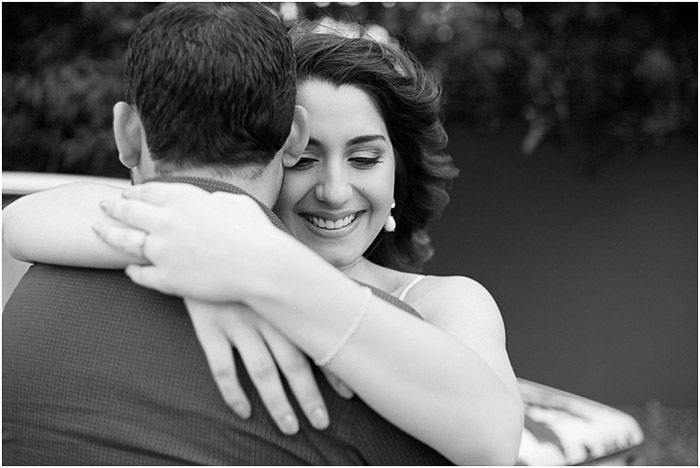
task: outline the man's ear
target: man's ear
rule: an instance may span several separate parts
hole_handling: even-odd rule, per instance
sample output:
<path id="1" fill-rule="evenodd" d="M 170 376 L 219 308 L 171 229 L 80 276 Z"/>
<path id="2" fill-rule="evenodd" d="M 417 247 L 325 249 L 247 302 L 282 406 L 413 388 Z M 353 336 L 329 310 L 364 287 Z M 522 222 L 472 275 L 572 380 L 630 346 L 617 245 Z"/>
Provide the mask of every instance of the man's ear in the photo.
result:
<path id="1" fill-rule="evenodd" d="M 298 105 L 295 106 L 294 117 L 290 133 L 281 150 L 283 167 L 288 168 L 294 166 L 298 161 L 308 144 L 309 138 L 308 115 L 304 107 Z"/>
<path id="2" fill-rule="evenodd" d="M 142 154 L 142 124 L 137 112 L 129 105 L 122 101 L 115 104 L 113 111 L 113 127 L 115 140 L 121 163 L 128 168 L 134 168 L 139 164 Z"/>

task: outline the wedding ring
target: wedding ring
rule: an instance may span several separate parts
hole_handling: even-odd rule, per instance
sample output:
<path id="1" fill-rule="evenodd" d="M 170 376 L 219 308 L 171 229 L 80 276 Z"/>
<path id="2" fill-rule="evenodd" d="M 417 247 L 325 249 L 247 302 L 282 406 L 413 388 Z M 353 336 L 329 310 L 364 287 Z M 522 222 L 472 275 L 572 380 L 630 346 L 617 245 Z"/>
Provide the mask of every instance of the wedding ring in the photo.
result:
<path id="1" fill-rule="evenodd" d="M 139 243 L 138 244 L 138 250 L 141 257 L 142 258 L 147 260 L 147 258 L 145 254 L 145 244 L 147 239 L 148 233 L 141 230 L 142 236 Z"/>

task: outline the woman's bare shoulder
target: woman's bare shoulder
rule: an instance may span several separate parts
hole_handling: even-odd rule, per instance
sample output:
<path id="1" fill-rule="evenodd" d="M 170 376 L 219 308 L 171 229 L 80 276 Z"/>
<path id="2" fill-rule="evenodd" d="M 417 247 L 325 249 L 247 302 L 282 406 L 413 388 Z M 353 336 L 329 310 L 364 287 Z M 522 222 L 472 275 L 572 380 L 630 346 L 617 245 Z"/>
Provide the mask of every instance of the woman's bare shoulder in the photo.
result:
<path id="1" fill-rule="evenodd" d="M 426 276 L 411 289 L 406 298 L 407 302 L 415 308 L 427 320 L 431 322 L 441 322 L 445 320 L 467 320 L 473 323 L 479 323 L 483 326 L 491 329 L 496 333 L 501 334 L 503 329 L 503 322 L 496 302 L 488 290 L 476 280 L 463 276 Z"/>
<path id="2" fill-rule="evenodd" d="M 434 276 L 430 275 L 426 276 L 413 287 L 409 295 L 417 300 L 425 300 L 426 302 L 437 301 L 450 301 L 455 300 L 459 302 L 466 301 L 470 303 L 481 301 L 494 301 L 488 290 L 476 280 L 463 276 Z"/>

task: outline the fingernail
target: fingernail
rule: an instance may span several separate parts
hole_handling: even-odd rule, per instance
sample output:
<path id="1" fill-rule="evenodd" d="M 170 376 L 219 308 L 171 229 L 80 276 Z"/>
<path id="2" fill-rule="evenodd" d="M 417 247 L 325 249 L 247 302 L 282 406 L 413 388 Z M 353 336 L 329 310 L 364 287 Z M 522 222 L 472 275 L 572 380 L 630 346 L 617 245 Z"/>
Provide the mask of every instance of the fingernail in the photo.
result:
<path id="1" fill-rule="evenodd" d="M 310 418 L 313 427 L 317 429 L 324 429 L 328 427 L 329 423 L 329 419 L 327 411 L 324 408 L 320 407 L 312 411 Z"/>
<path id="2" fill-rule="evenodd" d="M 342 397 L 346 399 L 350 399 L 354 397 L 354 392 L 346 385 L 341 382 L 340 384 L 339 382 L 339 392 Z"/>
<path id="3" fill-rule="evenodd" d="M 283 433 L 290 435 L 296 433 L 299 429 L 298 421 L 293 415 L 287 414 L 281 418 L 280 423 L 280 427 Z"/>
<path id="4" fill-rule="evenodd" d="M 244 403 L 236 403 L 233 407 L 234 411 L 242 418 L 244 419 L 248 419 L 249 418 L 251 414 L 251 410 L 249 406 Z"/>

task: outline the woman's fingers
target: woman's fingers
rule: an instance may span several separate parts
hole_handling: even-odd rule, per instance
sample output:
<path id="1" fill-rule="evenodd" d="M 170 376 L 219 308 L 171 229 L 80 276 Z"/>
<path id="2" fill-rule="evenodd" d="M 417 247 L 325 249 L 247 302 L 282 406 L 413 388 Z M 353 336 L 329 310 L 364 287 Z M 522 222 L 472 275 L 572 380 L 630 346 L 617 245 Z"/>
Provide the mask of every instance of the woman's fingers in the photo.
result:
<path id="1" fill-rule="evenodd" d="M 326 406 L 315 379 L 307 357 L 295 346 L 270 325 L 266 323 L 261 323 L 259 328 L 279 367 L 286 378 L 293 393 L 313 427 L 317 429 L 326 429 L 329 424 L 329 416 Z"/>
<path id="2" fill-rule="evenodd" d="M 150 232 L 161 225 L 161 217 L 162 213 L 158 207 L 142 201 L 116 198 L 103 200 L 100 204 L 101 209 L 110 217 L 126 225 L 146 231 Z"/>
<path id="3" fill-rule="evenodd" d="M 146 265 L 128 265 L 125 270 L 126 275 L 135 283 L 141 286 L 149 289 L 153 289 L 162 293 L 167 294 L 177 295 L 177 291 L 166 287 L 166 282 L 162 280 L 162 273 L 156 266 Z"/>
<path id="4" fill-rule="evenodd" d="M 231 344 L 226 334 L 217 326 L 214 315 L 217 311 L 210 309 L 218 307 L 196 301 L 184 300 L 198 339 L 203 349 L 211 372 L 217 386 L 224 400 L 231 409 L 243 419 L 249 418 L 251 414 L 251 406 L 238 380 Z"/>
<path id="5" fill-rule="evenodd" d="M 94 231 L 102 240 L 113 248 L 143 261 L 147 261 L 146 247 L 147 233 L 141 230 L 125 227 L 113 226 L 109 226 L 103 223 L 96 223 L 93 227 Z"/>
<path id="6" fill-rule="evenodd" d="M 239 352 L 250 377 L 270 415 L 284 434 L 291 435 L 297 433 L 299 429 L 299 423 L 287 398 L 274 360 L 259 333 L 252 333 L 239 327 L 235 327 L 228 331 Z"/>
<path id="7" fill-rule="evenodd" d="M 329 383 L 339 395 L 346 399 L 351 399 L 354 395 L 354 393 L 342 380 L 326 369 L 322 369 L 323 372 L 326 378 Z"/>

